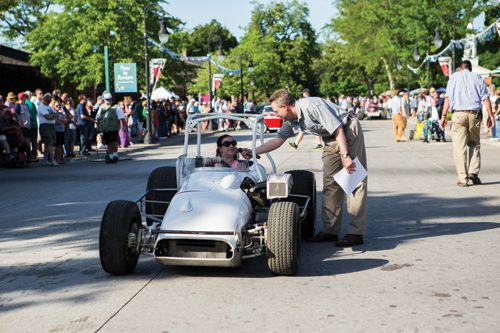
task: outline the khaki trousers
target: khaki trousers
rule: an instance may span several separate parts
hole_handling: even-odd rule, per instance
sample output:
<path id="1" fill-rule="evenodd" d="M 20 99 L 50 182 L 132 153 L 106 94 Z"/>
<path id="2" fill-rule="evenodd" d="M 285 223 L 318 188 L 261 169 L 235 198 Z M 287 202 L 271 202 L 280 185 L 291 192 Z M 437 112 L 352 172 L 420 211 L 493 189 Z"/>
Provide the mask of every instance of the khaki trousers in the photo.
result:
<path id="1" fill-rule="evenodd" d="M 394 114 L 393 112 L 392 119 L 392 123 L 394 140 L 396 141 L 404 139 L 404 134 L 406 125 L 406 121 L 405 120 L 402 116 L 401 114 Z"/>
<path id="2" fill-rule="evenodd" d="M 341 228 L 343 211 L 343 206 L 345 194 L 341 187 L 334 181 L 333 176 L 343 168 L 339 151 L 338 143 L 334 140 L 324 139 L 325 145 L 322 157 L 323 167 L 323 218 L 324 228 L 323 232 L 330 234 L 339 234 Z M 347 198 L 347 209 L 349 216 L 348 234 L 366 235 L 367 199 L 367 178 Z M 352 159 L 358 158 L 365 168 L 367 168 L 367 163 L 363 132 L 360 123 L 353 117 L 344 129 L 346 135 L 349 153 Z"/>
<path id="3" fill-rule="evenodd" d="M 454 111 L 452 118 L 452 137 L 453 143 L 454 161 L 457 172 L 458 182 L 467 183 L 469 174 L 473 174 L 478 175 L 480 170 L 480 121 L 475 119 L 476 113 L 474 112 L 466 112 Z"/>

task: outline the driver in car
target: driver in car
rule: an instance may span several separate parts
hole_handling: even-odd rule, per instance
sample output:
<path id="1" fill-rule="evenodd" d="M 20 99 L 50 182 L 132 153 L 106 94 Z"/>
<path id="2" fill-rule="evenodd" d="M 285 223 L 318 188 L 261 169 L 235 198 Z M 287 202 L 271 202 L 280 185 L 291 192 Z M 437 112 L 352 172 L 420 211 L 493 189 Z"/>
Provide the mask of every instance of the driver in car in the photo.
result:
<path id="1" fill-rule="evenodd" d="M 237 142 L 233 137 L 227 134 L 224 134 L 218 138 L 217 143 L 216 156 L 219 157 L 216 162 L 214 166 L 217 167 L 230 167 L 235 169 L 239 169 Z"/>

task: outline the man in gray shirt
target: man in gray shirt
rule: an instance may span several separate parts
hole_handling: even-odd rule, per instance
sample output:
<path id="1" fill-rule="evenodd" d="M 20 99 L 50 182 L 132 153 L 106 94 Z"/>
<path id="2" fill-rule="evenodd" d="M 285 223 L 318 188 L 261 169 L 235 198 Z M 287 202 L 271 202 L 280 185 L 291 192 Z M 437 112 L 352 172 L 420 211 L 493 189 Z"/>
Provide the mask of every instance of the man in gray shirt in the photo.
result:
<path id="1" fill-rule="evenodd" d="M 308 240 L 321 242 L 334 241 L 338 247 L 348 247 L 363 244 L 363 237 L 366 233 L 367 178 L 347 197 L 347 207 L 350 219 L 347 235 L 339 241 L 338 235 L 340 231 L 342 220 L 342 212 L 345 193 L 332 177 L 344 167 L 349 173 L 355 172 L 356 166 L 352 159 L 358 157 L 362 165 L 366 168 L 366 154 L 362 129 L 357 119 L 346 110 L 341 109 L 329 101 L 316 97 L 309 97 L 295 101 L 294 97 L 286 90 L 282 89 L 273 93 L 269 100 L 273 109 L 284 122 L 276 137 L 256 148 L 256 154 L 263 154 L 277 149 L 289 138 L 301 131 L 321 136 L 325 143 L 325 147 L 322 155 L 323 167 L 323 214 L 324 230 Z M 242 149 L 243 158 L 251 158 L 251 149 Z"/>

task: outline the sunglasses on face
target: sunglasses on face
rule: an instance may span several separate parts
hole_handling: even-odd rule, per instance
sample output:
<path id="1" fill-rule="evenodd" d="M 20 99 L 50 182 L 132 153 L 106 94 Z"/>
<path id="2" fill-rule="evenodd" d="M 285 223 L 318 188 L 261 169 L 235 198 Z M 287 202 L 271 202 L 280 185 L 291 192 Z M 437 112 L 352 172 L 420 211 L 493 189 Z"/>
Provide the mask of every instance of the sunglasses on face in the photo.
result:
<path id="1" fill-rule="evenodd" d="M 221 146 L 228 147 L 232 145 L 234 147 L 238 146 L 237 145 L 237 141 L 233 140 L 231 141 L 226 141 L 221 143 Z"/>

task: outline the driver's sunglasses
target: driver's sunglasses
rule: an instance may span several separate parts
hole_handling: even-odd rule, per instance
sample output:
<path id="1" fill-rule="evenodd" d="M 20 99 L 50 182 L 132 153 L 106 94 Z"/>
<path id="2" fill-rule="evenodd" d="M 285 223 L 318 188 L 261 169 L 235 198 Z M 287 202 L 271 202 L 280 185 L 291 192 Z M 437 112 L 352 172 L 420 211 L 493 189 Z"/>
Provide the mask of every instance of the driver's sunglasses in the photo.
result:
<path id="1" fill-rule="evenodd" d="M 228 147 L 231 145 L 234 147 L 238 146 L 237 145 L 237 141 L 233 140 L 231 141 L 226 141 L 221 143 L 221 146 Z"/>

